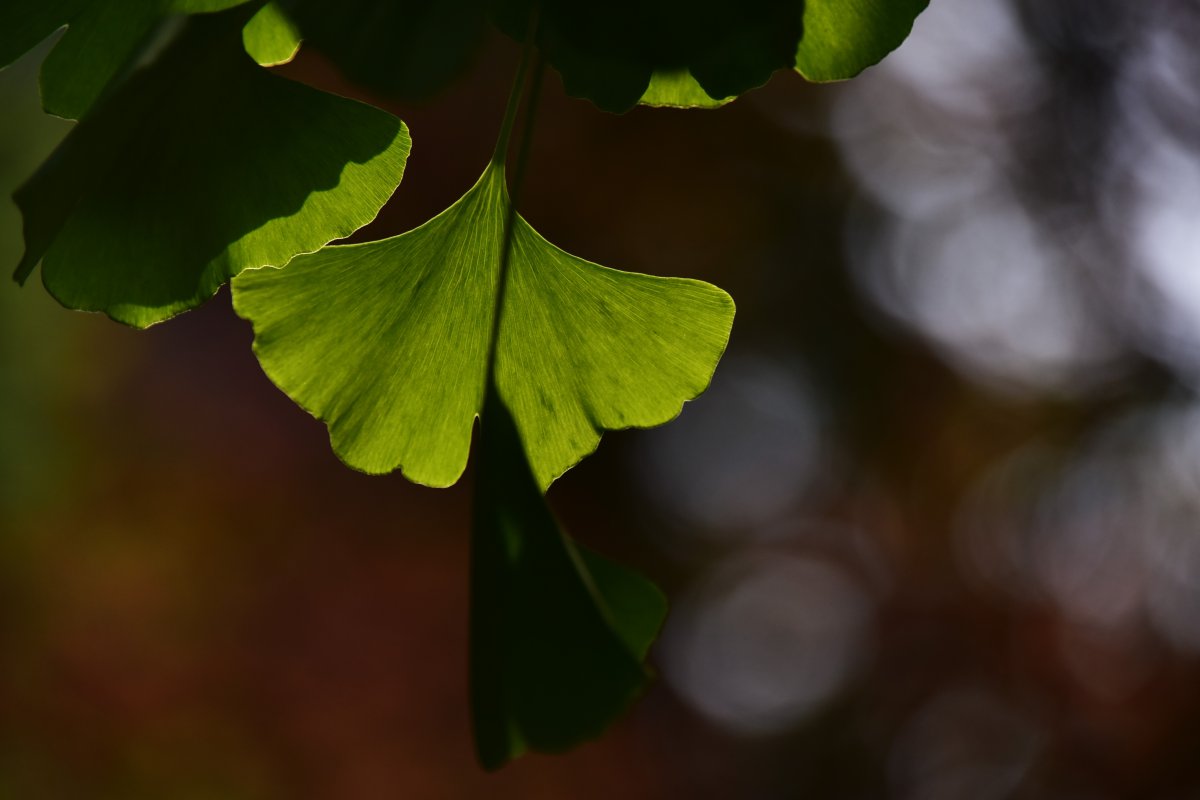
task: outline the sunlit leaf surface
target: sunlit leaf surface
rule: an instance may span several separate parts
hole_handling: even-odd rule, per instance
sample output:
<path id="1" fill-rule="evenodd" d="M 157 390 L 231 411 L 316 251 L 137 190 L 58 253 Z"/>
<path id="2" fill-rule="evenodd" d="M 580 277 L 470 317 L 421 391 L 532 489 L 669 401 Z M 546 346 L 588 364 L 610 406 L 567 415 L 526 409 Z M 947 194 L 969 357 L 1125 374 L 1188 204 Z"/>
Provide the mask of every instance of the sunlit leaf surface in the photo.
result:
<path id="1" fill-rule="evenodd" d="M 654 73 L 646 90 L 638 104 L 657 107 L 686 108 L 715 108 L 730 102 L 734 97 L 715 99 L 709 96 L 691 74 L 683 70 L 659 71 Z"/>
<path id="2" fill-rule="evenodd" d="M 247 53 L 259 64 L 265 66 L 272 66 L 286 63 L 292 60 L 299 49 L 301 38 L 300 31 L 275 1 L 263 6 L 247 23 L 243 29 L 243 43 Z"/>
<path id="3" fill-rule="evenodd" d="M 928 0 L 806 0 L 804 15 L 804 35 L 796 54 L 796 69 L 807 79 L 813 81 L 830 81 L 848 79 L 878 62 L 899 45 L 910 33 L 914 19 L 928 6 Z"/>
<path id="4" fill-rule="evenodd" d="M 284 270 L 250 270 L 234 282 L 234 309 L 254 324 L 256 352 L 267 375 L 295 401 L 328 424 L 333 448 L 348 465 L 372 474 L 401 469 L 410 480 L 437 487 L 453 484 L 465 468 L 474 418 L 481 412 L 507 200 L 502 168 L 493 164 L 472 189 L 449 209 L 414 231 L 381 241 L 333 247 L 297 259 Z M 538 485 L 544 487 L 595 448 L 604 429 L 653 426 L 668 421 L 705 388 L 727 341 L 734 305 L 726 293 L 700 281 L 662 278 L 607 269 L 570 255 L 550 244 L 517 216 L 503 325 L 499 333 L 496 378 L 501 396 L 517 422 Z"/>

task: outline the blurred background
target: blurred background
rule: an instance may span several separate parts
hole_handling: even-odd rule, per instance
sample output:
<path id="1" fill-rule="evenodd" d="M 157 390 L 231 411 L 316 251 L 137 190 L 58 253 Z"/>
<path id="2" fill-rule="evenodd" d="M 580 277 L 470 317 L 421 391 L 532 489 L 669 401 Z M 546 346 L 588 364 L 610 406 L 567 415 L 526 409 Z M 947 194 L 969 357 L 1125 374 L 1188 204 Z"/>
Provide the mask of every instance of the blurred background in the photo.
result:
<path id="1" fill-rule="evenodd" d="M 571 252 L 614 268 L 711 280 L 739 303 L 731 344 L 710 391 L 661 430 L 608 434 L 597 454 L 556 483 L 549 497 L 565 526 L 583 541 L 646 572 L 669 592 L 673 611 L 652 657 L 660 680 L 606 737 L 563 757 L 529 756 L 491 776 L 474 766 L 466 702 L 467 537 L 471 478 L 444 492 L 350 472 L 331 455 L 325 432 L 262 376 L 225 290 L 203 308 L 141 333 L 57 306 L 39 286 L 0 282 L 0 798 L 890 798 L 1188 798 L 1200 796 L 1200 141 L 1200 9 L 1190 0 L 934 0 L 903 49 L 849 84 L 813 86 L 790 74 L 714 113 L 640 109 L 618 118 L 567 96 L 548 74 L 522 212 L 546 237 Z M 518 48 L 497 36 L 446 94 L 419 106 L 363 93 L 308 49 L 283 74 L 392 109 L 412 128 L 414 152 L 398 194 L 359 240 L 400 233 L 443 209 L 475 181 L 492 146 Z M 51 150 L 69 125 L 40 114 L 35 85 L 42 49 L 0 75 L 0 187 L 8 195 Z M 22 250 L 19 213 L 7 199 L 0 208 L 0 264 L 15 265 Z"/>

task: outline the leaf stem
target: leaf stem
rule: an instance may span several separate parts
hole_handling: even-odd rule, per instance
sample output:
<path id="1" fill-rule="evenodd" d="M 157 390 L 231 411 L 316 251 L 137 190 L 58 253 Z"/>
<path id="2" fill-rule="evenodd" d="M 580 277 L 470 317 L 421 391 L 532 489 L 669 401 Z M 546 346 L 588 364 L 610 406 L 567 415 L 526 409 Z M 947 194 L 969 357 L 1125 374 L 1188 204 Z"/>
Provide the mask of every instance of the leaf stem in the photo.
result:
<path id="1" fill-rule="evenodd" d="M 489 392 L 494 381 L 496 356 L 507 285 L 514 231 L 517 218 L 517 207 L 531 151 L 534 125 L 545 67 L 544 60 L 534 43 L 537 21 L 537 8 L 533 11 L 521 61 L 506 110 L 501 132 L 491 166 L 503 170 L 510 135 L 531 56 L 534 63 L 529 96 L 526 103 L 525 114 L 511 189 L 506 193 L 507 205 L 502 244 L 499 256 L 499 267 L 487 362 L 487 383 Z"/>
<path id="2" fill-rule="evenodd" d="M 501 167 L 505 164 L 512 130 L 521 98 L 528 68 L 536 50 L 535 39 L 539 11 L 535 7 L 531 14 L 519 64 L 507 102 L 500 131 L 491 160 L 492 165 Z"/>

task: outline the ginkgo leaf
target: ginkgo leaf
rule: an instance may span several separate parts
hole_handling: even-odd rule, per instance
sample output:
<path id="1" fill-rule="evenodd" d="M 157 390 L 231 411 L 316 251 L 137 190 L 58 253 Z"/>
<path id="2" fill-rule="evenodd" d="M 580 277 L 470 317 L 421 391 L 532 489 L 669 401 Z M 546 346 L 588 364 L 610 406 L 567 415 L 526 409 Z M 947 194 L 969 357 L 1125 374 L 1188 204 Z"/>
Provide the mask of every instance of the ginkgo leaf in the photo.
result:
<path id="1" fill-rule="evenodd" d="M 44 61 L 41 74 L 42 103 L 47 112 L 70 119 L 80 119 L 108 86 L 127 68 L 162 20 L 169 15 L 217 12 L 242 4 L 248 0 L 125 0 L 119 4 L 106 0 L 6 0 L 0 6 L 0 67 L 6 66 L 64 25 L 68 29 Z"/>
<path id="2" fill-rule="evenodd" d="M 485 768 L 494 769 L 528 749 L 556 753 L 600 734 L 644 688 L 649 676 L 641 662 L 667 611 L 662 593 L 644 577 L 578 547 L 564 535 L 546 505 L 523 454 L 520 437 L 504 403 L 491 390 L 484 407 L 472 535 L 471 564 L 470 679 L 472 714 L 478 756 Z"/>
<path id="3" fill-rule="evenodd" d="M 14 197 L 24 216 L 26 251 L 15 276 L 22 283 L 40 260 L 45 287 L 69 308 L 103 311 L 116 320 L 141 328 L 204 302 L 229 278 L 246 268 L 286 264 L 295 254 L 314 251 L 334 239 L 344 237 L 372 219 L 400 181 L 410 144 L 405 124 L 386 112 L 269 74 L 245 55 L 241 40 L 242 13 L 193 17 L 187 31 L 153 64 L 133 75 L 81 122 Z"/>
<path id="4" fill-rule="evenodd" d="M 910 33 L 914 19 L 928 5 L 928 0 L 807 0 L 803 5 L 803 33 L 795 54 L 795 68 L 807 79 L 813 81 L 832 81 L 850 78 L 879 61 L 899 45 Z M 686 70 L 656 70 L 639 103 L 643 105 L 683 108 L 714 108 L 733 100 L 733 95 L 716 99 Z"/>
<path id="5" fill-rule="evenodd" d="M 309 44 L 329 58 L 350 80 L 371 90 L 410 102 L 427 100 L 462 72 L 469 64 L 484 36 L 487 26 L 485 7 L 491 0 L 337 0 L 277 0 Z"/>
<path id="6" fill-rule="evenodd" d="M 522 40 L 533 8 L 538 8 L 537 41 L 548 62 L 561 74 L 567 94 L 588 98 L 602 109 L 619 113 L 631 109 L 649 92 L 662 91 L 650 84 L 656 73 L 687 73 L 710 99 L 727 99 L 764 84 L 775 70 L 792 68 L 803 29 L 803 0 L 620 0 L 607 3 L 587 3 L 565 0 L 499 0 L 497 22 L 509 35 Z"/>
<path id="7" fill-rule="evenodd" d="M 642 575 L 577 544 L 573 544 L 573 549 L 583 560 L 579 569 L 600 599 L 610 627 L 621 639 L 628 651 L 641 660 L 645 659 L 665 620 L 668 609 L 667 598 L 656 585 Z"/>
<path id="8" fill-rule="evenodd" d="M 88 4 L 89 0 L 8 0 L 0 5 L 0 67 L 6 67 L 69 22 Z"/>
<path id="9" fill-rule="evenodd" d="M 69 28 L 43 62 L 40 81 L 43 108 L 46 112 L 69 119 L 78 119 L 84 114 L 109 83 L 125 68 L 155 28 L 160 16 L 150 3 L 133 4 L 127 13 L 115 14 L 101 2 L 79 2 L 77 11 L 68 19 L 60 20 L 54 27 L 69 22 Z"/>
<path id="10" fill-rule="evenodd" d="M 508 200 L 502 166 L 493 161 L 478 183 L 450 208 L 419 228 L 382 241 L 332 247 L 296 259 L 284 270 L 248 270 L 233 282 L 235 311 L 254 324 L 256 352 L 266 374 L 298 404 L 328 424 L 333 449 L 348 465 L 371 474 L 401 469 L 410 480 L 435 487 L 453 484 L 465 468 L 474 419 L 481 412 Z M 550 244 L 517 215 L 514 224 L 503 325 L 498 336 L 495 372 L 500 394 L 516 420 L 538 485 L 543 487 L 595 449 L 603 430 L 658 425 L 676 417 L 683 403 L 703 392 L 725 347 L 733 317 L 733 301 L 718 288 L 698 281 L 660 278 L 608 269 L 570 255 Z"/>
<path id="11" fill-rule="evenodd" d="M 268 2 L 244 26 L 242 34 L 245 50 L 256 62 L 263 66 L 273 66 L 286 63 L 292 60 L 299 49 L 301 41 L 300 33 L 297 27 L 276 2 Z"/>
<path id="12" fill-rule="evenodd" d="M 806 0 L 804 15 L 805 34 L 796 52 L 796 69 L 807 79 L 813 81 L 833 81 L 851 78 L 879 61 L 903 42 L 911 31 L 914 20 L 928 6 L 928 0 Z"/>
<path id="13" fill-rule="evenodd" d="M 716 108 L 726 104 L 735 98 L 730 96 L 717 99 L 710 96 L 687 70 L 675 70 L 673 71 L 659 71 L 654 73 L 645 92 L 639 100 L 639 104 L 655 107 L 686 108 Z"/>

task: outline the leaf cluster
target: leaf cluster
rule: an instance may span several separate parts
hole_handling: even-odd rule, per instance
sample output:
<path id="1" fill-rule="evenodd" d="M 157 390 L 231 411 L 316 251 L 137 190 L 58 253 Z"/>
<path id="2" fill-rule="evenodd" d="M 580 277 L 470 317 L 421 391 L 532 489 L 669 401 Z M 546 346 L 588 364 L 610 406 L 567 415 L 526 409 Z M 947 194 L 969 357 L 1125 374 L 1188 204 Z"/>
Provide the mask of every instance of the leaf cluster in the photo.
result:
<path id="1" fill-rule="evenodd" d="M 604 5 L 551 0 L 121 0 L 10 0 L 0 8 L 0 67 L 60 28 L 67 28 L 41 67 L 46 112 L 80 120 L 53 155 L 14 194 L 24 217 L 26 250 L 15 275 L 23 283 L 40 263 L 44 287 L 63 304 L 143 328 L 195 307 L 232 278 L 235 311 L 254 325 L 256 353 L 267 375 L 299 405 L 327 423 L 334 452 L 351 467 L 374 474 L 398 470 L 430 487 L 452 485 L 465 469 L 476 420 L 481 420 L 472 554 L 471 691 L 478 751 L 484 766 L 496 767 L 527 749 L 559 751 L 600 732 L 647 683 L 644 658 L 665 613 L 665 600 L 648 580 L 575 545 L 561 530 L 542 499 L 551 482 L 596 448 L 605 430 L 663 424 L 706 387 L 729 338 L 734 309 L 728 294 L 706 283 L 616 271 L 566 253 L 541 237 L 516 211 L 523 154 L 511 196 L 504 164 L 530 60 L 554 67 L 568 92 L 617 113 L 638 105 L 715 107 L 767 81 L 775 71 L 796 69 L 813 81 L 847 78 L 878 60 L 901 41 L 927 0 L 622 0 Z M 524 53 L 493 156 L 476 185 L 436 218 L 399 236 L 353 245 L 330 245 L 370 222 L 401 181 L 411 142 L 405 123 L 382 110 L 284 79 L 262 68 L 292 59 L 302 40 L 321 51 L 355 82 L 395 97 L 431 98 L 469 64 L 489 25 L 524 43 Z M 527 104 L 531 120 L 542 72 L 537 68 Z"/>

